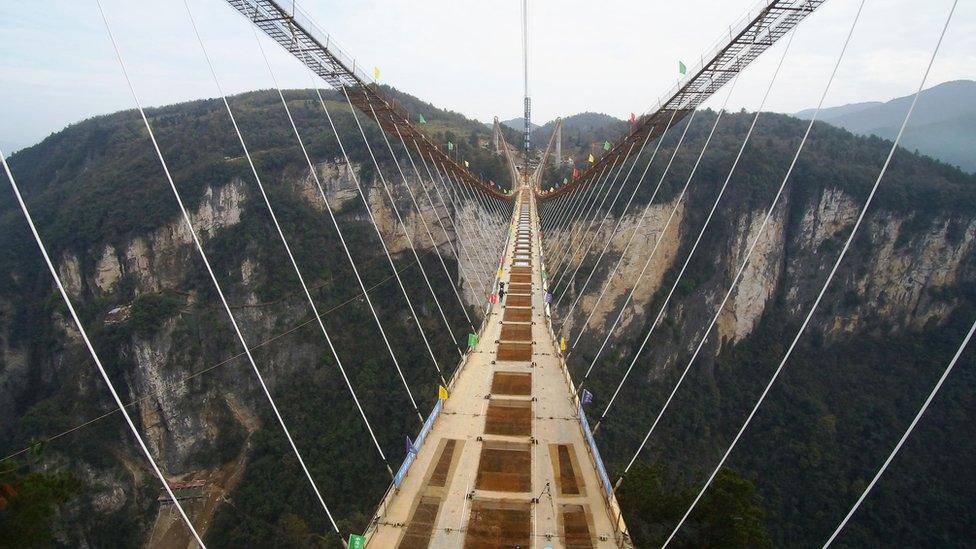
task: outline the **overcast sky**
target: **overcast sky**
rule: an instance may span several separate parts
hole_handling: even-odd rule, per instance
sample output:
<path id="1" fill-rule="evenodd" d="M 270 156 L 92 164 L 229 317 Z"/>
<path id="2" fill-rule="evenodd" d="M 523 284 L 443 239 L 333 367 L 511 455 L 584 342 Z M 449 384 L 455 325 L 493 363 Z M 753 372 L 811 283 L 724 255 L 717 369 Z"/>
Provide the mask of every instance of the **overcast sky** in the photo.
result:
<path id="1" fill-rule="evenodd" d="M 604 112 L 621 118 L 646 111 L 675 81 L 679 59 L 691 66 L 739 17 L 756 4 L 755 0 L 529 0 L 530 83 L 534 123 L 583 111 Z M 306 0 L 299 4 L 363 66 L 381 68 L 381 81 L 441 106 L 483 120 L 521 116 L 522 104 L 520 0 Z M 69 124 L 96 115 L 133 107 L 94 0 L 0 0 L 0 145 L 7 153 L 34 143 Z M 952 0 L 869 0 L 826 105 L 889 99 L 914 92 Z M 181 0 L 102 0 L 145 105 L 160 105 L 217 95 Z M 830 0 L 800 25 L 767 109 L 790 113 L 815 105 L 856 11 L 857 0 Z M 249 24 L 222 0 L 188 0 L 227 92 L 235 92 L 272 87 Z M 929 82 L 976 78 L 976 2 L 960 1 Z M 786 40 L 745 70 L 728 102 L 733 108 L 756 109 Z M 273 68 L 284 86 L 308 87 L 308 75 L 276 45 L 269 45 Z M 724 89 L 708 105 L 715 107 L 726 95 Z"/>

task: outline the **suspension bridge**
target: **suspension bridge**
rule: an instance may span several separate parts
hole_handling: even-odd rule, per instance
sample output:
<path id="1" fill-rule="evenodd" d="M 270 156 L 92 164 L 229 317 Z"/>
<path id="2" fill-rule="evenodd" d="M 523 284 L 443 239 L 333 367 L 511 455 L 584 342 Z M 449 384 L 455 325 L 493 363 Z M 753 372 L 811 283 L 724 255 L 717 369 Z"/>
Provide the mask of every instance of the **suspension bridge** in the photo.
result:
<path id="1" fill-rule="evenodd" d="M 601 460 L 599 432 L 646 345 L 666 314 L 668 304 L 716 212 L 788 53 L 794 31 L 825 0 L 762 0 L 729 27 L 675 86 L 632 122 L 628 132 L 562 184 L 544 179 L 547 165 L 563 163 L 560 124 L 544 149 L 534 154 L 530 140 L 527 46 L 527 6 L 523 5 L 523 46 L 526 50 L 523 147 L 512 148 L 496 118 L 491 148 L 505 160 L 512 188 L 504 189 L 470 171 L 464 161 L 430 137 L 401 104 L 386 95 L 359 63 L 293 3 L 276 0 L 226 0 L 252 28 L 296 140 L 381 337 L 393 375 L 398 378 L 417 419 L 417 431 L 406 435 L 406 459 L 395 464 L 378 441 L 373 426 L 383 418 L 369 417 L 337 351 L 269 197 L 193 17 L 189 3 L 183 3 L 241 149 L 322 336 L 327 341 L 353 404 L 390 483 L 363 533 L 342 531 L 328 504 L 343 495 L 322 492 L 302 454 L 316 442 L 294 438 L 256 359 L 214 272 L 135 86 L 127 75 L 126 55 L 115 40 L 110 15 L 98 6 L 131 95 L 186 226 L 256 379 L 335 536 L 350 547 L 540 547 L 633 547 L 616 495 L 623 477 L 612 478 Z M 748 132 L 690 251 L 642 339 L 612 395 L 595 411 L 587 384 L 661 244 L 658 238 L 614 319 L 600 326 L 601 344 L 578 380 L 571 375 L 566 359 L 594 323 L 592 317 L 637 238 L 677 153 L 673 153 L 657 181 L 646 177 L 666 135 L 677 133 L 677 151 L 701 105 L 714 96 L 724 101 L 676 201 L 685 196 L 742 71 L 780 41 L 786 43 Z M 369 216 L 429 356 L 430 375 L 441 388 L 433 410 L 425 410 L 414 395 L 346 241 L 315 165 L 259 39 L 259 32 L 275 42 L 303 65 L 346 164 L 351 160 L 322 93 L 323 83 L 343 94 L 395 216 L 395 226 L 405 239 L 442 324 L 459 352 L 456 369 L 438 359 L 413 303 L 428 296 L 409 295 L 373 214 Z M 26 206 L 6 158 L 1 156 L 7 176 L 62 298 L 127 425 L 186 530 L 186 542 L 204 546 L 203 535 L 154 454 L 107 374 Z M 784 367 L 849 250 L 914 109 L 913 103 L 845 243 L 779 364 L 725 452 L 665 542 L 670 544 L 731 454 Z M 626 475 L 654 434 L 756 250 L 757 236 L 738 263 L 734 280 L 689 356 L 672 390 L 622 473 Z M 825 547 L 834 541 L 913 430 L 973 336 L 974 324 L 906 431 L 833 533 L 825 534 Z M 441 276 L 452 279 L 448 261 L 457 262 L 480 300 L 482 316 L 469 315 L 462 289 L 453 284 L 449 302 L 439 301 L 434 288 Z M 412 232 L 393 196 L 404 189 L 414 210 L 433 212 Z M 820 95 L 820 111 L 865 4 L 862 0 Z M 813 116 L 760 228 L 761 233 L 776 208 L 817 115 Z M 639 189 L 654 189 L 629 237 L 620 222 L 632 211 Z M 933 35 L 931 57 L 919 77 L 917 101 L 957 4 L 953 2 L 938 36 Z M 383 131 L 384 150 L 373 150 L 362 124 L 375 122 Z M 416 248 L 431 243 L 438 260 L 433 271 L 425 268 Z M 387 152 L 396 162 L 395 174 L 385 176 L 376 157 Z M 447 320 L 449 309 L 463 310 L 466 325 L 459 331 Z M 608 253 L 612 238 L 623 235 L 626 246 L 616 261 Z M 372 208 L 355 173 L 352 177 L 367 213 Z M 662 233 L 672 224 L 678 205 L 665 217 Z M 594 276 L 601 267 L 610 271 L 607 279 Z M 597 300 L 584 310 L 583 296 Z M 614 222 L 610 212 L 623 211 Z"/>

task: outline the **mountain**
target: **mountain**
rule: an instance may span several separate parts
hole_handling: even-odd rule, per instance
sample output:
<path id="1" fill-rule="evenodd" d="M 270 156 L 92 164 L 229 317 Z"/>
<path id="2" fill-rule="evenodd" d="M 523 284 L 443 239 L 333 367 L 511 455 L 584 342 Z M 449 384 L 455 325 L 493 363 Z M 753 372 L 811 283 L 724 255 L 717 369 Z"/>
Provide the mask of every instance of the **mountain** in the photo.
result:
<path id="1" fill-rule="evenodd" d="M 958 80 L 939 84 L 923 91 L 901 142 L 906 149 L 918 151 L 971 172 L 976 172 L 976 116 L 976 80 Z M 869 102 L 824 109 L 820 113 L 823 121 L 861 135 L 874 135 L 887 139 L 894 139 L 914 96 L 905 96 L 882 103 Z M 809 109 L 795 114 L 801 118 L 809 118 L 814 111 Z"/>
<path id="2" fill-rule="evenodd" d="M 93 342 L 149 446 L 174 481 L 204 484 L 203 497 L 189 509 L 210 547 L 341 547 L 272 414 L 192 244 L 137 113 L 130 110 L 79 122 L 12 156 L 9 161 Z M 904 429 L 976 313 L 976 176 L 902 149 L 895 156 L 862 231 L 795 354 L 728 465 L 738 474 L 720 486 L 755 496 L 747 522 L 730 515 L 722 528 L 759 521 L 776 546 L 820 546 Z M 187 546 L 186 532 L 172 513 L 105 389 L 60 301 L 4 178 L 0 175 L 0 457 L 27 450 L 0 462 L 0 546 L 127 547 Z M 822 282 L 887 152 L 888 143 L 825 125 L 816 125 L 741 285 L 729 301 L 687 382 L 619 491 L 623 514 L 640 547 L 659 545 L 744 418 Z M 220 101 L 200 100 L 147 111 L 216 273 L 290 430 L 343 532 L 364 531 L 390 482 L 298 283 Z M 665 137 L 629 212 L 618 203 L 594 239 L 597 249 L 621 222 L 590 284 L 603 284 L 631 233 L 637 243 L 598 307 L 591 288 L 564 327 L 576 333 L 590 311 L 589 329 L 568 360 L 579 380 L 653 248 L 661 246 L 588 383 L 597 407 L 607 402 L 687 255 L 752 121 L 748 113 L 726 114 L 684 199 L 677 199 L 716 114 L 702 111 L 679 149 L 676 130 Z M 229 98 L 330 336 L 394 469 L 405 455 L 404 436 L 416 432 L 417 420 L 389 357 L 275 93 L 264 91 Z M 763 115 L 704 240 L 597 439 L 611 474 L 622 472 L 723 295 L 786 170 L 805 124 L 791 116 Z M 851 546 L 967 546 L 975 539 L 976 439 L 964 436 L 976 411 L 976 367 L 968 352 L 886 476 L 844 535 Z M 421 409 L 429 410 L 438 395 L 435 373 L 350 174 L 356 173 L 409 294 L 429 296 L 362 139 L 341 94 L 325 96 L 352 162 L 347 165 L 310 89 L 286 92 L 338 222 Z M 498 239 L 486 222 L 469 241 L 450 232 L 430 243 L 418 220 L 472 218 L 474 211 L 414 209 L 388 153 L 378 156 L 441 304 L 452 304 L 451 283 L 458 283 L 474 322 L 482 299 L 471 271 L 495 259 L 457 260 L 445 255 L 450 282 L 433 252 Z M 424 114 L 439 140 L 451 137 L 473 166 L 487 171 L 501 161 L 477 145 L 490 137 L 489 128 L 411 97 L 399 98 L 412 114 Z M 447 377 L 457 363 L 457 349 L 429 300 L 416 300 L 417 312 Z M 627 123 L 579 125 L 569 117 L 566 138 L 582 147 L 620 134 Z M 553 290 L 573 300 L 596 260 L 592 253 L 581 270 Z M 468 332 L 460 307 L 444 307 L 458 338 Z M 376 125 L 364 125 L 373 151 L 387 150 Z M 696 546 L 698 532 L 685 532 L 675 546 Z M 737 499 L 718 490 L 713 507 Z M 628 197 L 639 178 L 629 179 L 621 196 Z M 748 546 L 733 534 L 726 546 Z M 473 436 L 464 451 L 480 448 Z"/>
<path id="3" fill-rule="evenodd" d="M 520 132 L 524 131 L 524 117 L 519 117 L 503 121 L 500 121 L 500 124 L 512 129 L 516 130 Z M 530 122 L 530 131 L 534 131 L 540 127 L 536 124 Z"/>

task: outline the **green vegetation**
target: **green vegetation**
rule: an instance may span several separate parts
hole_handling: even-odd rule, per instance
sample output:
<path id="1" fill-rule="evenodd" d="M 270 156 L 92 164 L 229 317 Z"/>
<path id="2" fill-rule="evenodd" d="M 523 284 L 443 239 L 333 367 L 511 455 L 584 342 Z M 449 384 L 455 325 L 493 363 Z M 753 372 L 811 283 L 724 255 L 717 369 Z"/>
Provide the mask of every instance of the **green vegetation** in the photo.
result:
<path id="1" fill-rule="evenodd" d="M 679 547 L 748 548 L 772 547 L 772 543 L 762 524 L 762 511 L 755 500 L 753 484 L 729 469 L 722 469 L 716 477 L 712 488 L 705 494 L 683 526 L 674 543 Z M 670 534 L 692 502 L 696 491 L 681 484 L 680 480 L 669 476 L 665 467 L 659 464 L 648 465 L 640 464 L 633 468 L 618 491 L 618 500 L 627 513 L 626 517 L 629 531 L 636 546 L 641 547 L 661 546 Z"/>
<path id="2" fill-rule="evenodd" d="M 81 484 L 67 471 L 46 472 L 38 467 L 38 461 L 41 456 L 41 445 L 36 445 L 27 461 L 8 459 L 0 462 L 0 547 L 39 547 L 50 546 L 54 541 L 52 521 L 60 507 L 75 496 L 81 490 Z"/>
<path id="3" fill-rule="evenodd" d="M 10 159 L 55 260 L 76 255 L 83 275 L 77 301 L 101 358 L 126 401 L 141 399 L 133 411 L 180 410 L 180 417 L 152 425 L 166 470 L 176 473 L 232 463 L 246 455 L 240 482 L 214 517 L 206 537 L 214 547 L 264 546 L 335 547 L 337 542 L 287 445 L 220 306 L 208 275 L 188 245 L 171 252 L 159 289 L 137 288 L 135 273 L 127 272 L 114 292 L 104 295 L 89 282 L 106 245 L 121 246 L 178 219 L 175 204 L 135 112 L 127 111 L 78 123 Z M 685 546 L 753 547 L 819 544 L 866 482 L 976 312 L 971 260 L 956 284 L 929 292 L 955 313 L 922 329 L 894 330 L 872 317 L 852 339 L 813 335 L 804 341 L 750 432 L 677 540 Z M 208 190 L 238 181 L 245 190 L 240 223 L 208 234 L 204 245 L 246 335 L 256 359 L 343 531 L 362 531 L 390 481 L 311 314 L 219 101 L 198 101 L 149 111 L 177 183 L 192 208 Z M 329 219 L 294 188 L 308 170 L 275 93 L 256 92 L 230 98 L 270 197 L 337 350 L 394 469 L 403 455 L 403 436 L 418 429 L 407 399 Z M 698 364 L 619 494 L 626 518 L 638 543 L 651 546 L 666 536 L 762 387 L 797 320 L 779 294 L 749 339 L 722 347 Z M 7 392 L 0 396 L 0 448 L 6 454 L 113 409 L 85 351 L 64 336 L 64 311 L 8 191 L 0 192 L 0 333 L 10 349 L 22 350 L 30 368 L 0 367 Z M 65 532 L 69 545 L 136 546 L 151 526 L 159 487 L 150 478 L 136 484 L 124 466 L 143 460 L 116 414 L 49 443 L 44 459 L 2 477 L 19 495 L 0 514 L 0 537 L 15 532 L 49 544 L 52 531 Z M 845 535 L 850 545 L 947 545 L 976 538 L 971 526 L 957 519 L 973 514 L 973 441 L 963 437 L 974 408 L 972 356 L 968 356 L 888 478 Z M 727 199 L 676 297 L 693 300 L 730 270 L 720 261 L 739 213 L 768 204 L 802 131 L 801 120 L 764 114 Z M 930 159 L 902 151 L 896 155 L 876 208 L 907 217 L 903 247 L 941 218 L 951 217 L 948 239 L 962 240 L 976 206 L 976 179 Z M 436 375 L 358 198 L 339 208 L 339 221 L 405 373 L 424 413 L 436 399 Z M 685 361 L 696 308 L 679 319 L 666 318 L 597 439 L 612 470 L 624 464 L 675 380 L 675 372 L 659 367 Z M 796 231 L 798 213 L 826 188 L 838 188 L 862 199 L 889 143 L 817 124 L 794 174 L 788 197 L 788 231 Z M 423 114 L 434 141 L 455 143 L 457 158 L 503 187 L 509 182 L 502 161 L 486 149 L 491 128 L 389 90 L 412 115 Z M 691 187 L 684 230 L 701 222 L 752 117 L 739 112 L 725 117 Z M 285 94 L 315 162 L 341 161 L 338 144 L 311 90 L 292 90 Z M 331 93 L 325 98 L 347 150 L 367 187 L 377 175 L 344 99 Z M 703 111 L 696 119 L 657 201 L 676 197 L 716 114 Z M 598 364 L 590 383 L 598 400 L 612 393 L 635 342 L 631 333 Z M 125 505 L 118 511 L 93 514 L 87 498 L 105 486 L 81 484 L 81 470 L 113 479 L 126 489 Z M 449 372 L 457 360 L 450 335 L 429 305 L 418 310 L 440 364 Z M 168 342 L 153 374 L 166 377 L 163 386 L 150 390 L 133 357 L 135 338 Z M 434 255 L 422 258 L 458 337 L 467 330 Z M 566 138 L 577 155 L 613 132 L 567 124 Z M 410 255 L 394 257 L 418 306 L 430 297 Z M 397 172 L 375 125 L 366 123 L 366 135 L 388 180 Z M 867 304 L 840 287 L 823 314 L 841 316 Z M 646 204 L 665 163 L 655 161 L 636 200 Z M 791 273 L 817 270 L 819 263 L 790 249 Z M 127 323 L 105 324 L 107 311 L 131 304 Z M 658 158 L 669 159 L 676 145 L 676 131 L 665 139 Z M 171 436 L 197 436 L 189 449 L 177 451 Z M 572 360 L 574 371 L 592 350 L 582 346 Z M 569 172 L 561 167 L 546 175 L 557 182 Z M 255 412 L 254 422 L 238 414 L 239 407 Z"/>

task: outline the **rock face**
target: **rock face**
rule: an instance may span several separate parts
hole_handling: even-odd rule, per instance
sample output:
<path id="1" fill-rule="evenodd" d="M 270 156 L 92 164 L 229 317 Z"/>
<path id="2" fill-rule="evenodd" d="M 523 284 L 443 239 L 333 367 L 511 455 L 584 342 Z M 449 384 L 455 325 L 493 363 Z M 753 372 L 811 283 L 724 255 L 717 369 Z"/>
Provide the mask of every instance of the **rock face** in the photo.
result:
<path id="1" fill-rule="evenodd" d="M 231 330 L 208 333 L 193 316 L 177 311 L 175 317 L 163 318 L 144 334 L 137 331 L 114 349 L 99 348 L 100 353 L 126 364 L 118 383 L 124 400 L 137 400 L 131 411 L 150 449 L 171 478 L 220 479 L 220 495 L 232 490 L 247 462 L 249 444 L 224 452 L 228 431 L 240 431 L 245 440 L 261 425 L 260 414 L 267 406 L 248 362 L 240 360 L 207 374 L 221 381 L 204 383 L 195 373 L 209 370 L 216 358 L 203 351 L 215 336 L 221 339 L 220 347 L 240 348 Z M 179 309 L 189 310 L 201 299 L 196 291 L 185 291 L 193 279 L 211 287 L 182 216 L 174 218 L 157 228 L 87 250 L 64 252 L 57 266 L 68 291 L 79 304 L 102 298 L 116 303 L 104 319 L 104 326 L 126 325 L 141 296 L 168 294 L 178 296 Z M 372 214 L 388 248 L 400 267 L 416 263 L 409 248 L 411 241 L 419 255 L 427 255 L 436 244 L 445 262 L 425 261 L 431 277 L 441 281 L 444 269 L 458 269 L 456 254 L 460 254 L 460 272 L 450 273 L 470 306 L 483 304 L 491 261 L 478 238 L 500 243 L 504 228 L 474 205 L 455 209 L 453 201 L 443 206 L 433 186 L 423 190 L 415 179 L 407 179 L 415 197 L 411 198 L 400 179 L 388 182 L 392 203 L 378 179 L 361 182 Z M 17 401 L 38 375 L 69 380 L 102 400 L 104 386 L 85 360 L 75 328 L 64 316 L 56 316 L 63 346 L 29 372 L 28 350 L 11 343 L 8 307 L 0 301 L 0 342 L 0 413 L 4 417 L 17 417 Z M 242 252 L 238 266 L 229 273 L 216 270 L 247 341 L 256 342 L 275 336 L 286 323 L 297 324 L 309 311 L 303 295 L 294 292 L 270 310 L 255 289 L 267 279 L 268 265 L 263 255 L 250 250 Z M 206 186 L 189 216 L 204 246 L 212 255 L 215 242 L 241 229 L 242 221 L 265 207 L 254 188 L 238 178 Z M 84 513 L 110 515 L 135 504 L 130 479 L 115 478 L 111 468 L 82 464 L 78 475 L 89 489 L 90 501 L 68 509 L 67 522 L 85 522 Z M 376 243 L 353 176 L 362 172 L 361 167 L 328 163 L 317 166 L 324 193 L 345 231 L 354 223 Z M 317 362 L 323 342 L 297 344 L 260 357 L 260 367 L 270 390 L 304 365 Z M 288 181 L 296 197 L 319 213 L 329 227 L 325 203 L 313 177 L 309 174 Z M 388 272 L 388 263 L 379 246 L 365 250 L 359 242 L 352 251 L 362 267 L 368 259 Z M 220 324 L 225 316 L 218 303 L 204 313 Z M 430 313 L 426 295 L 414 297 L 420 310 Z M 160 517 L 162 528 L 180 524 L 168 515 Z M 64 363 L 81 360 L 86 369 L 64 369 Z M 220 498 L 202 508 L 212 516 Z M 335 256 L 334 261 L 347 262 L 345 254 Z M 176 526 L 168 536 L 182 537 Z M 54 449 L 49 459 L 61 459 Z M 105 400 L 104 411 L 115 407 Z M 65 532 L 65 543 L 74 536 Z M 235 474 L 226 473 L 232 463 Z"/>
<path id="2" fill-rule="evenodd" d="M 766 211 L 758 207 L 731 212 L 725 220 L 715 219 L 686 274 L 663 314 L 664 322 L 689 330 L 682 339 L 693 348 L 699 341 L 751 247 L 756 247 L 722 312 L 705 349 L 714 356 L 725 345 L 742 341 L 752 333 L 771 304 L 779 299 L 792 316 L 805 314 L 860 211 L 860 202 L 840 189 L 827 188 L 817 195 L 800 201 L 787 192 L 764 226 Z M 880 330 L 883 318 L 885 330 L 917 329 L 944 321 L 957 303 L 939 297 L 939 290 L 976 278 L 973 263 L 975 220 L 942 215 L 919 229 L 911 217 L 876 209 L 870 212 L 834 283 L 835 292 L 860 296 L 855 302 L 834 297 L 824 310 L 834 310 L 834 315 L 818 315 L 814 329 L 830 338 L 865 330 Z M 614 343 L 645 335 L 701 227 L 702 217 L 688 218 L 687 208 L 707 208 L 712 197 L 696 196 L 687 204 L 673 202 L 651 206 L 644 222 L 639 224 L 639 211 L 627 213 L 572 317 L 567 320 L 568 334 L 578 334 L 583 320 L 589 318 L 582 345 L 595 353 L 619 314 L 615 336 L 607 348 L 612 352 Z M 659 376 L 681 351 L 661 335 L 652 354 Z M 596 246 L 565 302 L 572 304 L 601 247 Z M 677 207 L 673 225 L 663 230 L 667 217 Z M 620 261 L 624 247 L 636 229 L 633 244 Z M 617 274 L 610 279 L 609 272 L 620 259 Z M 610 236 L 608 231 L 597 243 Z M 560 312 L 569 312 L 566 304 Z"/>

